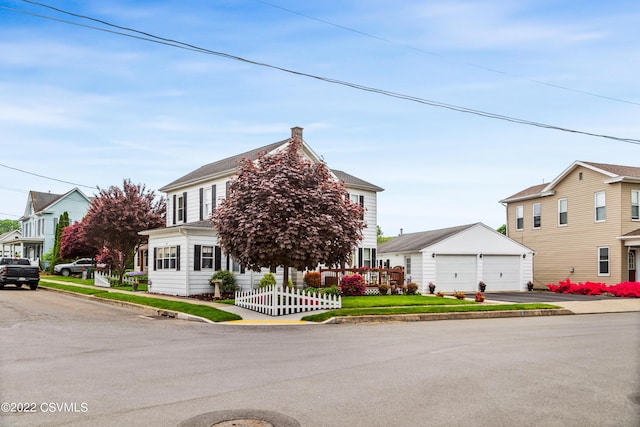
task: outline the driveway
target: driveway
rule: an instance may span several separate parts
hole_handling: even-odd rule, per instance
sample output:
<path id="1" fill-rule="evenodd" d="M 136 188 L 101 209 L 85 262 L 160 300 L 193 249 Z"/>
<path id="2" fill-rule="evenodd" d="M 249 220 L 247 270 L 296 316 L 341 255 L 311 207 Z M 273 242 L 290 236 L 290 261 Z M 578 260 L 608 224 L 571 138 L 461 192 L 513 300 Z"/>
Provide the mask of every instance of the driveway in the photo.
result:
<path id="1" fill-rule="evenodd" d="M 573 301 L 587 301 L 610 300 L 618 300 L 621 298 L 606 296 L 595 296 L 557 293 L 545 291 L 529 291 L 525 292 L 485 292 L 484 294 L 486 299 L 496 301 L 520 303 L 533 303 L 537 302 L 546 303 Z"/>

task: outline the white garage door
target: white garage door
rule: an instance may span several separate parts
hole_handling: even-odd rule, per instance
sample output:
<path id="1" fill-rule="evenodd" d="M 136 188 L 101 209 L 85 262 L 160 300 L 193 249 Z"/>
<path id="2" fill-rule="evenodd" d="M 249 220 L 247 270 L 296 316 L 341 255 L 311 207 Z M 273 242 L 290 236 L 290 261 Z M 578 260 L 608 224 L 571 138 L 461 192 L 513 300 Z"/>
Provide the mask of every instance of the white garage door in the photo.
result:
<path id="1" fill-rule="evenodd" d="M 477 268 L 475 255 L 436 255 L 436 291 L 451 292 L 455 290 L 467 292 L 477 290 Z"/>
<path id="2" fill-rule="evenodd" d="M 508 256 L 484 255 L 482 260 L 483 266 L 483 281 L 487 284 L 486 291 L 515 291 L 520 290 L 520 256 Z"/>

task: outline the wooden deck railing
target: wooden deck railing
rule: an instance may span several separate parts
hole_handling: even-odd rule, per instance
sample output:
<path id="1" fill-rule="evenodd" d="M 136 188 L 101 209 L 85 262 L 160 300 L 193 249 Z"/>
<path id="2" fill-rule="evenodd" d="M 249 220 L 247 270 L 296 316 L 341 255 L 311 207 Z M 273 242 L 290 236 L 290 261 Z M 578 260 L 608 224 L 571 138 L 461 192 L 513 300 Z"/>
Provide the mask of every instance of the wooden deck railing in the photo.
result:
<path id="1" fill-rule="evenodd" d="M 400 287 L 404 284 L 404 268 L 400 267 L 396 268 L 368 268 L 346 268 L 328 269 L 320 268 L 323 286 L 329 287 L 338 285 L 342 276 L 352 274 L 359 274 L 363 276 L 369 287 L 377 286 L 384 283 L 393 288 Z"/>

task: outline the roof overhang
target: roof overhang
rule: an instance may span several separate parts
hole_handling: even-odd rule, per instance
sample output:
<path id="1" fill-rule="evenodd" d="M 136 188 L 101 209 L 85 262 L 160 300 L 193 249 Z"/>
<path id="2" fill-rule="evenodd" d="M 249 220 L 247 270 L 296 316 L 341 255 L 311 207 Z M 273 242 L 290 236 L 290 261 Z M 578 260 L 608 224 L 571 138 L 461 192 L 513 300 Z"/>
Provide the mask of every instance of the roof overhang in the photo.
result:
<path id="1" fill-rule="evenodd" d="M 541 192 L 520 197 L 504 199 L 499 202 L 502 203 L 512 203 L 529 200 L 538 198 L 543 197 L 552 196 L 556 193 L 555 192 L 554 190 L 547 190 Z"/>

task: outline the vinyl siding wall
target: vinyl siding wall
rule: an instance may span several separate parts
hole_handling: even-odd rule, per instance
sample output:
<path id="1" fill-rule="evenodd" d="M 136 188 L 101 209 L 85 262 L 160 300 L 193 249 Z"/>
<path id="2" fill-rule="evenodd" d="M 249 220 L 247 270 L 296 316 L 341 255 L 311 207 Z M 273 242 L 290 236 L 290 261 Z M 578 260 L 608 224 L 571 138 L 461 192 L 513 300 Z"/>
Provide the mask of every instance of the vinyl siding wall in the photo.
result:
<path id="1" fill-rule="evenodd" d="M 638 228 L 639 224 L 631 221 L 630 194 L 631 186 L 619 183 L 608 184 L 604 182 L 608 177 L 586 168 L 577 167 L 555 186 L 555 194 L 535 199 L 509 203 L 507 208 L 508 232 L 509 237 L 533 249 L 536 253 L 534 260 L 534 282 L 537 288 L 544 288 L 549 283 L 554 283 L 569 278 L 574 282 L 597 281 L 614 284 L 627 279 L 627 252 L 618 236 Z M 609 247 L 610 274 L 606 276 L 598 276 L 598 247 Z M 606 200 L 606 221 L 595 222 L 595 192 L 604 191 Z M 567 198 L 568 225 L 559 226 L 558 213 L 558 199 Z M 534 230 L 532 216 L 534 203 L 541 203 L 541 227 Z M 516 206 L 524 206 L 524 226 L 522 231 L 516 230 Z M 582 172 L 582 180 L 578 179 Z"/>

